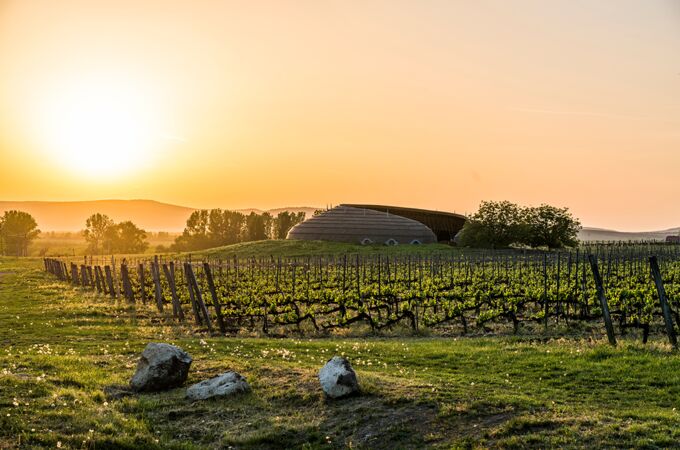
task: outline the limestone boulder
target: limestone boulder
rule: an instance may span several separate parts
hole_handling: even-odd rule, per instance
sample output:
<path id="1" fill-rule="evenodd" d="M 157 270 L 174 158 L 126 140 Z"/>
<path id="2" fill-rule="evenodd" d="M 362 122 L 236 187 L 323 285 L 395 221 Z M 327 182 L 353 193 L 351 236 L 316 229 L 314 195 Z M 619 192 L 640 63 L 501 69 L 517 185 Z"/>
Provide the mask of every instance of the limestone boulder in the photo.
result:
<path id="1" fill-rule="evenodd" d="M 328 397 L 333 399 L 345 397 L 359 392 L 359 387 L 356 374 L 348 360 L 345 357 L 335 356 L 325 364 L 319 371 L 319 381 L 324 392 Z"/>
<path id="2" fill-rule="evenodd" d="M 161 391 L 181 386 L 186 381 L 191 363 L 193 359 L 188 354 L 179 347 L 163 343 L 150 343 L 145 348 L 138 363 L 136 371 L 131 380 L 130 385 L 133 390 L 138 392 L 147 391 Z"/>
<path id="3" fill-rule="evenodd" d="M 187 390 L 186 397 L 191 400 L 202 400 L 214 397 L 226 397 L 241 393 L 250 392 L 250 387 L 245 378 L 238 373 L 230 371 L 209 379 L 190 386 Z"/>

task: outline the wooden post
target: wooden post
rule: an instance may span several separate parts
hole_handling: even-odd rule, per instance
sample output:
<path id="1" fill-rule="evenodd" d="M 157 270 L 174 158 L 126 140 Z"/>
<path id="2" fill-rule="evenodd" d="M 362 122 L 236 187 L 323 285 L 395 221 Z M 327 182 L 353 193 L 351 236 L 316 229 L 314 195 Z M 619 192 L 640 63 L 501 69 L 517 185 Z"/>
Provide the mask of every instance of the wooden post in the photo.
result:
<path id="1" fill-rule="evenodd" d="M 105 270 L 106 280 L 108 287 L 109 293 L 111 297 L 115 299 L 117 295 L 116 294 L 116 290 L 114 289 L 113 280 L 111 269 L 110 265 L 106 265 L 104 269 Z"/>
<path id="2" fill-rule="evenodd" d="M 678 347 L 676 335 L 669 305 L 667 299 L 663 282 L 658 263 L 657 257 L 652 255 L 649 259 L 651 271 L 657 290 L 662 309 L 669 341 L 674 348 Z"/>
<path id="3" fill-rule="evenodd" d="M 85 287 L 89 286 L 88 276 L 86 266 L 81 264 L 80 269 L 81 286 Z"/>
<path id="4" fill-rule="evenodd" d="M 95 288 L 95 279 L 93 271 L 93 267 L 90 265 L 88 265 L 87 268 L 88 278 L 90 287 L 94 290 Z"/>
<path id="5" fill-rule="evenodd" d="M 548 295 L 547 282 L 548 284 L 547 269 L 547 253 L 543 252 L 543 267 L 544 289 L 544 326 L 547 331 L 548 326 L 549 310 Z"/>
<path id="6" fill-rule="evenodd" d="M 199 311 L 203 316 L 209 331 L 212 332 L 212 326 L 210 320 L 209 313 L 205 304 L 202 297 L 191 263 L 185 263 L 185 271 L 187 275 L 187 281 L 190 289 L 194 291 L 194 297 Z"/>
<path id="7" fill-rule="evenodd" d="M 221 306 L 219 300 L 216 290 L 209 262 L 204 262 L 203 265 L 206 278 L 213 302 L 216 314 L 218 324 L 220 331 L 222 334 L 226 333 L 226 328 L 223 319 L 221 310 Z"/>
<path id="8" fill-rule="evenodd" d="M 102 293 L 102 284 L 100 276 L 99 267 L 100 266 L 94 266 L 94 272 L 95 286 L 98 293 Z"/>
<path id="9" fill-rule="evenodd" d="M 559 317 L 561 312 L 560 293 L 560 282 L 561 260 L 561 256 L 559 252 L 557 254 L 557 262 L 556 285 L 556 314 L 555 312 L 556 319 L 556 323 L 559 323 Z"/>
<path id="10" fill-rule="evenodd" d="M 115 294 L 115 297 L 118 297 L 119 293 L 120 293 L 118 279 L 116 271 L 115 257 L 112 256 L 111 259 L 112 281 L 113 279 L 113 290 Z"/>
<path id="11" fill-rule="evenodd" d="M 173 315 L 178 318 L 182 323 L 185 319 L 183 311 L 180 304 L 176 289 L 176 284 L 174 278 L 174 271 L 169 269 L 167 264 L 163 264 L 163 270 L 169 286 L 170 287 L 172 303 L 173 307 Z"/>
<path id="12" fill-rule="evenodd" d="M 154 261 L 151 266 L 152 277 L 153 279 L 155 291 L 155 298 L 158 311 L 162 313 L 163 311 L 163 305 L 162 288 L 160 280 L 160 276 L 159 269 L 157 261 Z"/>
<path id="13" fill-rule="evenodd" d="M 198 308 L 196 299 L 194 294 L 193 287 L 189 279 L 188 271 L 188 267 L 190 267 L 190 263 L 184 262 L 183 267 L 187 288 L 189 295 L 193 313 L 195 318 L 196 325 L 200 326 L 202 323 L 201 315 Z"/>
<path id="14" fill-rule="evenodd" d="M 72 283 L 75 285 L 79 284 L 78 270 L 76 264 L 72 263 L 71 264 L 71 273 Z"/>
<path id="15" fill-rule="evenodd" d="M 132 290 L 127 264 L 123 263 L 121 266 L 121 276 L 123 287 L 125 297 L 127 298 L 129 302 L 134 303 L 135 301 L 134 296 Z"/>
<path id="16" fill-rule="evenodd" d="M 602 281 L 600 274 L 596 257 L 592 254 L 589 254 L 588 257 L 594 277 L 597 290 L 597 294 L 601 304 L 602 309 L 609 342 L 612 346 L 616 346 L 616 340 L 607 302 Z"/>
<path id="17" fill-rule="evenodd" d="M 140 296 L 143 304 L 146 304 L 145 279 L 144 263 L 139 263 L 138 268 L 138 273 L 140 288 Z"/>

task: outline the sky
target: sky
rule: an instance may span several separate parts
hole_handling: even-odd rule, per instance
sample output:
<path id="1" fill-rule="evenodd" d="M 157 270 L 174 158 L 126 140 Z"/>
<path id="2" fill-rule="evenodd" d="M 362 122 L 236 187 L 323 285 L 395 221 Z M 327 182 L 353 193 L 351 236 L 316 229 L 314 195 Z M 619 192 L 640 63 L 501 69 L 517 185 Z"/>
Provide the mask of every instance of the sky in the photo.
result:
<path id="1" fill-rule="evenodd" d="M 680 91 L 680 3 L 670 0 L 379 1 L 142 1 L 0 0 L 0 200 L 150 199 L 195 207 L 258 208 L 335 205 L 341 203 L 378 203 L 471 213 L 482 200 L 507 200 L 527 205 L 546 203 L 569 208 L 585 225 L 633 231 L 680 227 Z"/>

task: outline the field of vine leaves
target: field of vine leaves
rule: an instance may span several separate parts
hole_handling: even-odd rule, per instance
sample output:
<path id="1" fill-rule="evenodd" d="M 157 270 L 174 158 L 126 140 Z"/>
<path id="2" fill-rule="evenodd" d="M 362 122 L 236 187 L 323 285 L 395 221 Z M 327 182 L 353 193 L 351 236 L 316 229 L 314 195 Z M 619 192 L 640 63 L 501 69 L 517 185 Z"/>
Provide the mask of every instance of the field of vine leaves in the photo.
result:
<path id="1" fill-rule="evenodd" d="M 360 325 L 373 331 L 401 329 L 416 331 L 427 329 L 449 334 L 489 333 L 517 333 L 526 328 L 578 325 L 600 321 L 602 310 L 588 258 L 591 253 L 597 259 L 610 312 L 621 334 L 632 328 L 641 330 L 646 341 L 649 332 L 662 324 L 662 312 L 657 291 L 650 273 L 649 256 L 657 255 L 672 312 L 677 323 L 680 318 L 680 246 L 647 244 L 643 245 L 598 245 L 561 252 L 507 251 L 393 254 L 387 253 L 316 255 L 303 257 L 204 255 L 200 257 L 79 261 L 70 268 L 63 266 L 68 278 L 87 285 L 104 293 L 122 295 L 132 301 L 156 304 L 158 309 L 179 319 L 194 320 L 198 326 L 219 328 L 222 332 L 235 333 L 244 330 L 287 334 L 324 333 Z M 103 267 L 112 272 L 112 279 L 105 282 Z"/>

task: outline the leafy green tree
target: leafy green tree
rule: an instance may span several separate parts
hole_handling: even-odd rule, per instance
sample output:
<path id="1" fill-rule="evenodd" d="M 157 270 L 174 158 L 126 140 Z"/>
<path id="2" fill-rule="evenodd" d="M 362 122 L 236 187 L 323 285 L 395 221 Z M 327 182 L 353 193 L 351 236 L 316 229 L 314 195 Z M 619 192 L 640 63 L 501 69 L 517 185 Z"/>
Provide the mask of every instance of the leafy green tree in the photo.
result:
<path id="1" fill-rule="evenodd" d="M 148 248 L 147 235 L 146 231 L 137 227 L 132 221 L 125 221 L 115 225 L 116 233 L 116 251 L 119 253 L 142 253 Z"/>
<path id="2" fill-rule="evenodd" d="M 0 221 L 0 241 L 2 244 L 2 252 L 4 255 L 21 256 L 27 256 L 28 252 L 28 246 L 40 233 L 35 220 L 30 214 L 22 211 L 13 210 L 5 211 Z"/>
<path id="3" fill-rule="evenodd" d="M 246 216 L 241 213 L 233 211 L 217 209 L 211 210 L 202 210 L 194 211 L 188 219 L 183 234 L 175 239 L 175 243 L 170 248 L 170 250 L 177 251 L 186 251 L 197 250 L 236 243 L 241 241 L 246 234 L 244 231 L 246 222 Z"/>
<path id="4" fill-rule="evenodd" d="M 245 216 L 241 213 L 233 211 L 217 209 L 213 209 L 209 213 L 208 235 L 212 246 L 220 246 L 232 244 L 239 242 L 245 221 Z"/>
<path id="5" fill-rule="evenodd" d="M 527 244 L 535 247 L 542 246 L 546 246 L 550 248 L 559 248 L 575 246 L 578 244 L 578 233 L 581 228 L 581 225 L 578 219 L 574 218 L 567 208 L 560 208 L 544 204 L 538 207 L 525 208 L 525 217 L 527 232 Z"/>
<path id="6" fill-rule="evenodd" d="M 273 221 L 273 238 L 278 239 L 285 239 L 291 228 L 305 220 L 305 212 L 299 212 L 296 213 L 292 212 L 284 211 L 279 213 Z"/>
<path id="7" fill-rule="evenodd" d="M 86 227 L 82 233 L 88 243 L 87 251 L 90 253 L 97 254 L 100 252 L 111 252 L 113 244 L 110 240 L 106 241 L 107 237 L 110 239 L 112 234 L 109 228 L 114 226 L 114 222 L 106 215 L 99 213 L 97 213 L 90 216 L 86 221 Z"/>
<path id="8" fill-rule="evenodd" d="M 481 203 L 478 211 L 468 218 L 458 237 L 458 242 L 462 245 L 471 247 L 492 248 L 504 248 L 514 244 L 520 244 L 534 247 L 545 246 L 552 248 L 558 248 L 577 245 L 578 241 L 577 236 L 580 229 L 580 222 L 570 214 L 567 208 L 559 208 L 548 205 L 542 205 L 538 207 L 522 207 L 507 201 L 498 202 L 486 201 Z"/>
<path id="9" fill-rule="evenodd" d="M 147 233 L 143 230 L 139 228 L 131 221 L 124 221 L 117 224 L 105 214 L 97 213 L 90 216 L 86 221 L 86 229 L 82 232 L 88 242 L 88 252 L 95 253 L 140 253 L 144 251 L 148 248 Z"/>
<path id="10" fill-rule="evenodd" d="M 244 241 L 250 241 L 265 240 L 270 236 L 273 217 L 268 213 L 258 214 L 251 212 L 246 218 L 246 222 L 244 232 Z"/>
<path id="11" fill-rule="evenodd" d="M 175 239 L 175 243 L 171 248 L 172 250 L 181 251 L 196 250 L 208 248 L 211 246 L 208 235 L 209 215 L 208 210 L 198 210 L 193 212 L 187 220 L 183 234 Z"/>
<path id="12" fill-rule="evenodd" d="M 225 219 L 225 228 L 224 233 L 225 239 L 221 245 L 226 245 L 236 243 L 240 241 L 243 229 L 245 225 L 246 217 L 244 214 L 234 211 L 224 211 Z"/>
<path id="13" fill-rule="evenodd" d="M 119 245 L 118 241 L 119 237 L 118 229 L 115 223 L 113 223 L 108 227 L 107 227 L 103 235 L 102 242 L 102 253 L 106 253 L 111 254 L 116 253 Z"/>
<path id="14" fill-rule="evenodd" d="M 507 201 L 496 202 L 492 201 L 483 201 L 477 212 L 468 218 L 459 236 L 459 242 L 463 245 L 472 247 L 505 248 L 514 243 L 521 243 L 525 240 L 526 228 L 523 209 L 517 205 Z"/>

